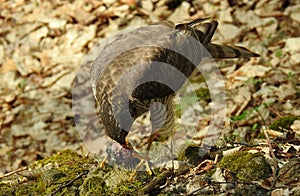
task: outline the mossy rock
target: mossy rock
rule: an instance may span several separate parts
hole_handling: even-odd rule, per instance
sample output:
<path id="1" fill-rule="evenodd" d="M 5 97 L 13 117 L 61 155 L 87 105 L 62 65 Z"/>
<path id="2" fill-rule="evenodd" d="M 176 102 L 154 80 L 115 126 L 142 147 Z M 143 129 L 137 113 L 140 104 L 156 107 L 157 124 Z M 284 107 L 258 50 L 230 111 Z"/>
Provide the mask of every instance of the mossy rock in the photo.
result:
<path id="1" fill-rule="evenodd" d="M 264 179 L 270 176 L 272 171 L 270 166 L 266 161 L 264 157 L 261 153 L 255 153 L 253 154 L 246 151 L 241 151 L 234 153 L 223 158 L 217 165 L 217 166 L 221 168 L 225 168 L 232 172 L 239 180 L 246 181 Z"/>
<path id="2" fill-rule="evenodd" d="M 103 195 L 107 189 L 107 187 L 103 178 L 103 176 L 99 175 L 92 175 L 94 176 L 87 177 L 84 182 L 80 187 L 80 195 L 94 195 L 92 194 L 99 195 Z"/>
<path id="3" fill-rule="evenodd" d="M 289 130 L 291 125 L 292 125 L 295 120 L 300 120 L 300 117 L 298 116 L 287 116 L 280 118 L 272 122 L 272 123 L 269 127 L 270 129 L 278 131 Z"/>
<path id="4" fill-rule="evenodd" d="M 185 162 L 196 166 L 206 159 L 210 158 L 209 157 L 208 153 L 203 151 L 203 149 L 198 145 L 191 143 L 188 143 L 181 145 L 177 154 L 177 160 Z M 201 153 L 202 151 L 205 153 Z M 201 155 L 202 154 L 204 155 Z"/>
<path id="5" fill-rule="evenodd" d="M 136 195 L 143 185 L 153 179 L 153 176 L 149 176 L 145 171 L 137 172 L 135 180 L 129 180 L 133 171 L 128 170 L 120 167 L 107 165 L 104 167 L 100 167 L 96 161 L 92 158 L 80 156 L 75 152 L 71 150 L 64 150 L 56 154 L 34 163 L 28 169 L 17 175 L 6 177 L 5 180 L 0 180 L 0 196 L 21 195 L 75 195 L 132 195 Z"/>
<path id="6" fill-rule="evenodd" d="M 79 191 L 79 187 L 83 182 L 84 175 L 77 179 L 78 175 L 86 173 L 91 167 L 95 164 L 93 158 L 84 157 L 79 155 L 75 152 L 71 150 L 64 150 L 57 153 L 42 160 L 35 162 L 29 166 L 29 169 L 24 171 L 17 176 L 11 176 L 5 179 L 8 183 L 0 186 L 1 191 L 1 195 L 50 195 L 65 184 L 73 180 L 75 180 L 69 186 L 62 188 L 57 195 L 63 195 L 62 192 L 68 193 L 68 195 L 78 195 Z"/>
<path id="7" fill-rule="evenodd" d="M 150 176 L 144 172 L 137 172 L 135 179 L 130 180 L 130 178 L 133 173 L 133 171 L 128 170 L 121 167 L 115 166 L 112 167 L 107 165 L 105 170 L 101 167 L 97 167 L 91 170 L 88 174 L 83 183 L 80 187 L 80 195 L 87 195 L 85 196 L 94 195 L 136 195 L 141 188 L 144 182 L 150 181 Z"/>

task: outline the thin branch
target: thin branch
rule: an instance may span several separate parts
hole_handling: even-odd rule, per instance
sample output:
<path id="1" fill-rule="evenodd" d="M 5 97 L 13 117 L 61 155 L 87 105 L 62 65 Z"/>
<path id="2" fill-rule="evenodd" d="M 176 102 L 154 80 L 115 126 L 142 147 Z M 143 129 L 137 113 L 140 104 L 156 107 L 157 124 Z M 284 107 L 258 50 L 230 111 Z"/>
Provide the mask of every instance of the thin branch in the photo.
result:
<path id="1" fill-rule="evenodd" d="M 18 173 L 22 171 L 26 170 L 29 168 L 26 166 L 21 168 L 20 168 L 13 171 L 7 173 L 1 176 L 0 175 L 0 179 L 7 177 L 16 173 Z"/>
<path id="2" fill-rule="evenodd" d="M 55 191 L 50 194 L 50 196 L 53 196 L 57 193 L 64 188 L 69 186 L 74 182 L 79 179 L 83 176 L 87 174 L 88 174 L 89 171 L 84 171 L 84 172 L 80 174 L 73 179 L 69 181 L 69 182 L 63 185 L 62 185 L 55 190 Z"/>
<path id="3" fill-rule="evenodd" d="M 156 186 L 160 184 L 167 178 L 171 176 L 174 174 L 173 169 L 170 169 L 165 171 L 155 179 L 150 182 L 138 192 L 139 195 L 143 195 L 148 193 L 152 191 Z M 174 176 L 178 176 L 184 174 L 182 173 L 186 173 L 189 169 L 189 167 L 185 166 L 183 166 L 176 171 Z"/>
<path id="4" fill-rule="evenodd" d="M 264 134 L 267 140 L 267 143 L 269 147 L 269 151 L 273 159 L 274 164 L 274 168 L 273 177 L 274 179 L 272 183 L 271 190 L 273 190 L 273 188 L 274 188 L 276 184 L 277 178 L 276 179 L 278 168 L 278 163 L 275 155 L 273 151 L 272 145 L 271 145 L 269 137 L 266 130 L 264 130 Z"/>

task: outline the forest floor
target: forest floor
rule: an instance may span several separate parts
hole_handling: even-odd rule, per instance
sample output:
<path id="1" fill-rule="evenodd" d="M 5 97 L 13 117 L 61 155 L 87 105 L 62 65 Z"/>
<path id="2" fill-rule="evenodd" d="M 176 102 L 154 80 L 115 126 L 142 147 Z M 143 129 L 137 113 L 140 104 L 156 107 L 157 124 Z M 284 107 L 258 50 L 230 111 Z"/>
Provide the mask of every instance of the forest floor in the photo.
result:
<path id="1" fill-rule="evenodd" d="M 135 195 L 139 194 L 162 195 L 207 195 L 211 194 L 262 195 L 300 195 L 300 35 L 299 27 L 300 19 L 300 2 L 296 0 L 223 1 L 219 0 L 206 1 L 202 0 L 185 1 L 177 0 L 120 0 L 36 1 L 15 0 L 0 2 L 0 153 L 0 195 L 53 195 Z M 164 20 L 176 22 L 206 17 L 218 21 L 219 25 L 212 42 L 217 43 L 243 46 L 261 56 L 257 58 L 228 60 L 219 60 L 215 62 L 221 75 L 225 93 L 224 106 L 226 112 L 222 118 L 222 126 L 217 127 L 219 139 L 214 140 L 214 147 L 200 156 L 201 147 L 205 144 L 205 136 L 215 120 L 211 113 L 213 105 L 209 87 L 197 77 L 191 80 L 194 91 L 200 101 L 190 98 L 188 85 L 178 97 L 175 113 L 177 115 L 178 137 L 184 140 L 182 145 L 175 146 L 176 159 L 154 168 L 153 177 L 139 171 L 132 180 L 128 180 L 133 172 L 110 164 L 100 165 L 108 146 L 112 144 L 105 135 L 90 104 L 88 97 L 91 93 L 78 97 L 76 82 L 80 81 L 81 73 L 88 73 L 84 66 L 97 56 L 103 42 L 117 33 Z M 134 126 L 142 128 L 143 119 Z"/>

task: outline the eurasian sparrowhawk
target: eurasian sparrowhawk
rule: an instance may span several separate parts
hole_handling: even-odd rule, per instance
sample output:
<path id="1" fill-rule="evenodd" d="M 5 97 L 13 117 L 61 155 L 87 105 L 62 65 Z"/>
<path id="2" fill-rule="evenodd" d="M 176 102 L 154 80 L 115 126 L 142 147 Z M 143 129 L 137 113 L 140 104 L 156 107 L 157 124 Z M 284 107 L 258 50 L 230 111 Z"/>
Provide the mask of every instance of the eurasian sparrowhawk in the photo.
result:
<path id="1" fill-rule="evenodd" d="M 151 127 L 152 128 L 147 150 L 149 150 L 155 133 L 161 136 L 167 136 L 173 128 L 174 121 L 173 106 L 173 99 L 175 94 L 196 69 L 202 58 L 210 55 L 214 58 L 241 58 L 257 57 L 258 55 L 242 47 L 219 45 L 210 43 L 213 35 L 217 27 L 218 23 L 214 20 L 210 21 L 201 18 L 184 23 L 180 23 L 176 25 L 168 21 L 164 21 L 156 23 L 147 27 L 142 27 L 132 31 L 119 35 L 117 39 L 108 45 L 109 50 L 103 50 L 102 55 L 95 60 L 92 66 L 92 82 L 93 90 L 96 101 L 98 115 L 104 126 L 106 134 L 111 138 L 126 148 L 132 149 L 132 146 L 127 142 L 126 138 L 136 118 L 150 110 Z M 131 47 L 134 42 L 141 42 L 141 47 Z M 110 56 L 114 56 L 109 59 L 105 59 Z"/>

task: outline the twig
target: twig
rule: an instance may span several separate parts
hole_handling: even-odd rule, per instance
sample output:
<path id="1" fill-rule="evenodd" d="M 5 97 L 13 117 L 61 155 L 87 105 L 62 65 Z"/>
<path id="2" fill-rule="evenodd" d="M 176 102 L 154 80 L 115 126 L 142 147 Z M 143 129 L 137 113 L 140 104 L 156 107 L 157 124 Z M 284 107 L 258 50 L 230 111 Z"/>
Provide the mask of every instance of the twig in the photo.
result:
<path id="1" fill-rule="evenodd" d="M 274 168 L 273 177 L 274 179 L 272 183 L 271 189 L 272 191 L 274 187 L 275 187 L 277 179 L 276 177 L 278 169 L 278 165 L 276 157 L 273 151 L 272 144 L 271 146 L 270 140 L 267 133 L 266 128 L 264 131 L 264 134 L 267 140 L 267 145 L 268 143 L 270 153 L 273 159 L 274 164 Z"/>
<path id="2" fill-rule="evenodd" d="M 64 185 L 62 185 L 55 190 L 55 191 L 50 194 L 50 196 L 54 196 L 54 194 L 55 194 L 64 188 L 69 186 L 74 182 L 79 179 L 83 176 L 87 174 L 89 171 L 84 171 L 84 172 L 78 175 L 78 176 L 71 180 L 67 183 Z"/>
<path id="3" fill-rule="evenodd" d="M 138 192 L 138 195 L 143 195 L 150 192 L 158 185 L 173 174 L 174 174 L 173 169 L 170 169 L 165 171 L 155 179 L 150 182 Z M 178 176 L 182 174 L 187 172 L 189 169 L 190 168 L 186 166 L 182 166 L 182 168 L 180 168 L 175 172 L 175 176 Z"/>
<path id="4" fill-rule="evenodd" d="M 172 171 L 170 170 L 166 170 L 168 171 L 165 171 L 159 176 L 155 179 L 149 183 L 139 191 L 139 195 L 143 195 L 150 192 L 152 190 L 163 181 L 168 177 L 172 175 Z"/>
<path id="5" fill-rule="evenodd" d="M 26 166 L 21 168 L 20 168 L 13 171 L 7 173 L 1 176 L 0 175 L 0 179 L 7 177 L 14 174 L 28 169 L 28 167 Z"/>
<path id="6" fill-rule="evenodd" d="M 253 108 L 261 119 L 264 124 L 266 124 L 266 122 L 263 116 L 259 110 L 257 110 L 259 109 L 255 107 Z"/>

